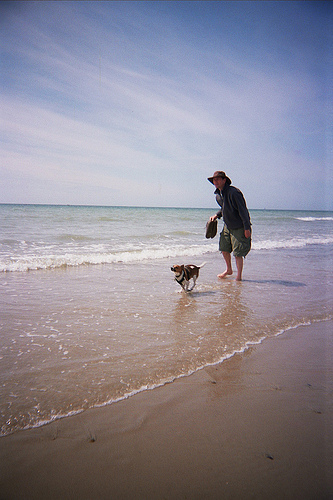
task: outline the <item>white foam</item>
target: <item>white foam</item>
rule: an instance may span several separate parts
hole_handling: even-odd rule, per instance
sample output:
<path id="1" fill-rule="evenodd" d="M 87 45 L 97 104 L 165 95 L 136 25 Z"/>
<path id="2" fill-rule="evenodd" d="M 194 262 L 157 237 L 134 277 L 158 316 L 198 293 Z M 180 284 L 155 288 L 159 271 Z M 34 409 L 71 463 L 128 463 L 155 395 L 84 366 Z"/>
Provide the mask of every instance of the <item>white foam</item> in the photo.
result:
<path id="1" fill-rule="evenodd" d="M 333 217 L 297 217 L 294 219 L 307 222 L 320 221 L 333 221 Z"/>
<path id="2" fill-rule="evenodd" d="M 79 255 L 72 254 L 54 255 L 19 257 L 16 260 L 12 259 L 10 261 L 0 262 L 0 272 L 22 272 L 32 270 L 51 269 L 63 267 L 76 267 L 82 265 L 92 265 L 105 264 L 124 263 L 124 264 L 149 260 L 154 260 L 186 256 L 197 256 L 212 252 L 216 252 L 216 244 L 205 245 L 181 246 L 172 246 L 150 247 L 110 253 L 102 252 L 90 253 Z"/>
<path id="3" fill-rule="evenodd" d="M 42 250 L 40 255 L 34 254 L 0 259 L 0 272 L 24 272 L 34 270 L 42 270 L 59 268 L 64 267 L 76 267 L 84 265 L 114 264 L 119 263 L 130 264 L 130 263 L 169 258 L 198 256 L 218 251 L 217 241 L 213 243 L 192 245 L 171 245 L 133 246 L 129 245 L 121 250 L 105 251 L 105 248 L 100 247 L 92 251 L 78 254 L 72 253 L 64 253 L 63 255 L 47 254 L 43 255 Z M 325 245 L 333 243 L 333 236 L 315 236 L 311 237 L 301 237 L 285 240 L 267 240 L 259 241 L 253 240 L 252 249 L 257 250 L 296 249 L 303 248 L 310 245 Z"/>
<path id="4" fill-rule="evenodd" d="M 311 245 L 325 245 L 333 243 L 333 236 L 323 237 L 315 237 L 301 238 L 296 238 L 288 240 L 265 240 L 261 242 L 253 242 L 252 248 L 256 250 L 263 250 L 286 249 L 296 249 L 305 247 Z"/>

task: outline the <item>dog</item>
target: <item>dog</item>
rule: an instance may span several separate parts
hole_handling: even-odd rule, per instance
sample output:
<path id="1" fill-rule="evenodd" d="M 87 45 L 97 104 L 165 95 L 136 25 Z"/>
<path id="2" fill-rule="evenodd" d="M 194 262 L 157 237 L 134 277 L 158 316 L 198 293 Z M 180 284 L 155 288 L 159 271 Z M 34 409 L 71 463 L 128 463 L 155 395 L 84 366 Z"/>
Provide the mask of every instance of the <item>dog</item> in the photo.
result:
<path id="1" fill-rule="evenodd" d="M 186 293 L 193 290 L 196 284 L 196 281 L 199 275 L 199 270 L 207 263 L 205 262 L 198 266 L 192 264 L 188 265 L 175 265 L 171 267 L 171 271 L 175 273 L 175 279 L 181 286 Z M 193 284 L 191 288 L 189 288 L 190 280 L 192 279 Z"/>

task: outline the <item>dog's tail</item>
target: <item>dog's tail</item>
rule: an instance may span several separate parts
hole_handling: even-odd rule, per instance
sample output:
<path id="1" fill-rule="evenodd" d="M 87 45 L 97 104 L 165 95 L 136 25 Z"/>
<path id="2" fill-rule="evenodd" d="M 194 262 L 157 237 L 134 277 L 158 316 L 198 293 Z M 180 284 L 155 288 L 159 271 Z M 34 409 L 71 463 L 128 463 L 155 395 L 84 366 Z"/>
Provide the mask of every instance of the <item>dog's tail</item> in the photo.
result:
<path id="1" fill-rule="evenodd" d="M 205 266 L 204 265 L 206 264 L 206 261 L 204 262 L 199 266 L 197 267 L 201 268 Z"/>

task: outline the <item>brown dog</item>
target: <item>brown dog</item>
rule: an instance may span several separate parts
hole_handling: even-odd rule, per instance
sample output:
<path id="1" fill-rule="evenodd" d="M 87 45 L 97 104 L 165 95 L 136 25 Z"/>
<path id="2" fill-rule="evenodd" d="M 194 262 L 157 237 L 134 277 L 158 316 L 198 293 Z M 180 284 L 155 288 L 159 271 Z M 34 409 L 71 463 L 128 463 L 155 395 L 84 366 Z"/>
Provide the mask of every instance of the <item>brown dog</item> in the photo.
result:
<path id="1" fill-rule="evenodd" d="M 175 272 L 175 280 L 181 285 L 185 292 L 191 291 L 195 287 L 197 278 L 198 278 L 200 268 L 204 266 L 205 262 L 198 266 L 192 264 L 188 265 L 175 265 L 171 267 L 171 271 Z M 189 285 L 191 278 L 193 282 L 192 288 L 189 289 Z"/>

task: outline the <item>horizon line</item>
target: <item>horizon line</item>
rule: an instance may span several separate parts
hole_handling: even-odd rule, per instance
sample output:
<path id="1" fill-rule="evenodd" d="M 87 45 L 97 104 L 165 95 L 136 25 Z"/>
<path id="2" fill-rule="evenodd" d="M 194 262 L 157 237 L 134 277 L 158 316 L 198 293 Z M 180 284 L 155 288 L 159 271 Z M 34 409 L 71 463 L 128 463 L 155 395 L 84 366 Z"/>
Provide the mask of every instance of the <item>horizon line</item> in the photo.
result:
<path id="1" fill-rule="evenodd" d="M 116 205 L 82 204 L 49 203 L 29 203 L 7 202 L 0 202 L 0 205 L 23 206 L 66 207 L 106 208 L 125 208 L 131 209 L 135 208 L 140 209 L 153 209 L 196 210 L 215 210 L 215 208 L 207 207 L 187 207 L 165 206 L 156 206 L 134 205 Z M 333 210 L 327 209 L 312 209 L 280 208 L 268 208 L 248 208 L 249 211 L 253 210 L 268 211 L 289 211 L 298 212 L 296 211 L 305 212 L 332 212 Z"/>

